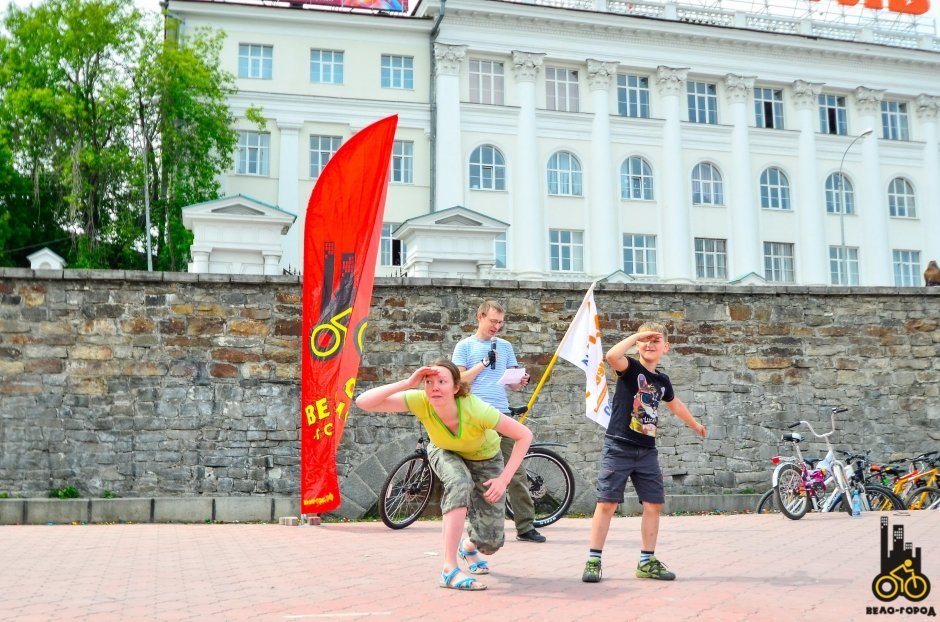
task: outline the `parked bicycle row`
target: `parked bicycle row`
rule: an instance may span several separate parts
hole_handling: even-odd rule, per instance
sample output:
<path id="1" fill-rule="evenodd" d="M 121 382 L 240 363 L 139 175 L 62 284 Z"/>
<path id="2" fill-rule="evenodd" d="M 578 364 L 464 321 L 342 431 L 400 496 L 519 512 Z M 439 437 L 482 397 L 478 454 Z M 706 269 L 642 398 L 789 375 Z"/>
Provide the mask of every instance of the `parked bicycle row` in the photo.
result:
<path id="1" fill-rule="evenodd" d="M 826 512 L 842 510 L 855 517 L 862 511 L 878 511 L 934 509 L 940 508 L 940 487 L 937 482 L 940 471 L 940 451 L 934 450 L 885 462 L 872 461 L 870 448 L 858 454 L 834 449 L 829 437 L 836 431 L 835 415 L 848 410 L 837 406 L 830 412 L 831 428 L 829 432 L 819 433 L 805 420 L 792 424 L 789 429 L 805 426 L 814 437 L 825 442 L 827 452 L 823 458 L 815 459 L 804 456 L 800 445 L 805 438 L 798 432 L 787 432 L 782 435 L 781 443 L 789 447 L 793 454 L 773 457 L 772 462 L 776 465 L 771 478 L 771 488 L 762 495 L 757 504 L 756 513 L 780 513 L 793 520 L 801 519 L 808 511 Z"/>

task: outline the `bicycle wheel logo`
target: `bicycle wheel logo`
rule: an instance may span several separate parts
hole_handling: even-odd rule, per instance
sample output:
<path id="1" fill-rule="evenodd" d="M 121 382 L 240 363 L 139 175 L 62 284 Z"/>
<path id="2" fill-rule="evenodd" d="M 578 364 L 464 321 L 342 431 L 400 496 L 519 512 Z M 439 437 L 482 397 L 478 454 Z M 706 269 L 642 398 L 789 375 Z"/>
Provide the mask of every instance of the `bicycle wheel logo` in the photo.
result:
<path id="1" fill-rule="evenodd" d="M 930 591 L 930 580 L 921 572 L 921 547 L 914 548 L 910 542 L 904 543 L 904 525 L 895 525 L 892 531 L 889 526 L 887 517 L 881 517 L 881 571 L 872 582 L 872 590 L 875 597 L 884 602 L 890 602 L 901 596 L 913 602 L 919 602 L 928 596 Z"/>

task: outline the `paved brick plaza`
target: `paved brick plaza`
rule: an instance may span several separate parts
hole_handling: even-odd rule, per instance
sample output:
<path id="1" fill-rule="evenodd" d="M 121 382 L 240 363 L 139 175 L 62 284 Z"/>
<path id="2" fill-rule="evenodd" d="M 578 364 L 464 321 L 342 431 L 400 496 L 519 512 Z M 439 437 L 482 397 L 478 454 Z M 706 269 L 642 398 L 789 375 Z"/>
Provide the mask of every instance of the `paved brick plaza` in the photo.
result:
<path id="1" fill-rule="evenodd" d="M 604 581 L 598 585 L 580 582 L 590 525 L 589 519 L 565 519 L 544 530 L 550 541 L 542 545 L 511 541 L 491 560 L 494 572 L 486 579 L 491 588 L 478 594 L 438 589 L 440 522 L 423 522 L 393 533 L 380 523 L 334 523 L 313 527 L 236 524 L 220 525 L 0 526 L 0 596 L 0 620 L 390 620 L 467 620 L 495 610 L 500 620 L 562 621 L 579 619 L 646 620 L 860 620 L 886 617 L 866 615 L 866 606 L 915 606 L 903 598 L 882 604 L 872 596 L 871 583 L 880 568 L 879 514 L 867 514 L 856 520 L 843 514 L 809 515 L 797 523 L 778 516 L 751 515 L 663 517 L 658 555 L 679 575 L 675 582 L 656 582 L 632 577 L 638 550 L 639 518 L 615 518 L 604 554 Z M 916 606 L 940 608 L 940 511 L 889 515 L 891 525 L 904 525 L 905 539 L 922 548 L 923 572 L 934 585 L 933 592 Z M 933 619 L 923 614 L 902 619 Z"/>

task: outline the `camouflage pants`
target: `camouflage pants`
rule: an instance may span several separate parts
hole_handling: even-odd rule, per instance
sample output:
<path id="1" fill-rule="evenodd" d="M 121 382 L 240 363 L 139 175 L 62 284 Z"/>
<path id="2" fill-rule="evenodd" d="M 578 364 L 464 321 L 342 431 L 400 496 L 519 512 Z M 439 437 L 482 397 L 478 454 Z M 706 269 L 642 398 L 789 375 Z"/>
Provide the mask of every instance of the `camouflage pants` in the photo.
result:
<path id="1" fill-rule="evenodd" d="M 505 494 L 497 503 L 490 503 L 483 496 L 486 490 L 482 482 L 498 477 L 502 473 L 504 464 L 500 453 L 488 460 L 474 461 L 466 460 L 455 453 L 428 444 L 428 453 L 430 465 L 442 484 L 441 512 L 445 513 L 461 507 L 468 507 L 468 537 L 484 555 L 494 554 L 504 543 Z"/>

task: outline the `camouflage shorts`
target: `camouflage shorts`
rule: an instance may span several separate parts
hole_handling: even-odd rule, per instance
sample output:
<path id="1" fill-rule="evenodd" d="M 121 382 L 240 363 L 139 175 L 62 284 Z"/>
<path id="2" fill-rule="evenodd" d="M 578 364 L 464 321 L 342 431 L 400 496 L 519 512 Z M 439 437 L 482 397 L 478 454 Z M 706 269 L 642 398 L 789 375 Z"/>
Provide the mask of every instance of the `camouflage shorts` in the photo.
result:
<path id="1" fill-rule="evenodd" d="M 483 496 L 486 490 L 482 482 L 498 477 L 502 473 L 504 466 L 502 455 L 498 454 L 489 460 L 474 461 L 466 460 L 454 453 L 429 444 L 428 453 L 430 464 L 442 484 L 441 512 L 446 513 L 460 507 L 468 507 L 468 536 L 481 552 L 488 555 L 496 552 L 504 543 L 505 495 L 497 503 L 490 503 Z"/>

